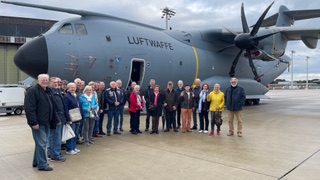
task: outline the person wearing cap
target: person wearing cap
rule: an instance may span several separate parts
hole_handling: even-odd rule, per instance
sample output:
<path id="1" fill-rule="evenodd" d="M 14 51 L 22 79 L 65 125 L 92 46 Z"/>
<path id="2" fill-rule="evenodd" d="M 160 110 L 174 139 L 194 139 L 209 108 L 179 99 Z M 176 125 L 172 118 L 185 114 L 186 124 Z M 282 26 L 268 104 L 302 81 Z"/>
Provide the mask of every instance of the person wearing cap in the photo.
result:
<path id="1" fill-rule="evenodd" d="M 178 97 L 173 87 L 173 85 L 172 81 L 169 81 L 167 85 L 167 89 L 164 90 L 164 107 L 166 111 L 166 125 L 167 127 L 164 132 L 166 132 L 170 131 L 171 123 L 175 132 L 178 132 L 174 115 L 178 104 Z"/>
<path id="2" fill-rule="evenodd" d="M 181 92 L 179 99 L 179 100 L 181 104 L 182 123 L 182 131 L 183 133 L 187 132 L 191 132 L 190 128 L 191 120 L 191 115 L 194 109 L 194 96 L 193 92 L 190 92 L 190 85 L 185 85 L 185 90 Z"/>

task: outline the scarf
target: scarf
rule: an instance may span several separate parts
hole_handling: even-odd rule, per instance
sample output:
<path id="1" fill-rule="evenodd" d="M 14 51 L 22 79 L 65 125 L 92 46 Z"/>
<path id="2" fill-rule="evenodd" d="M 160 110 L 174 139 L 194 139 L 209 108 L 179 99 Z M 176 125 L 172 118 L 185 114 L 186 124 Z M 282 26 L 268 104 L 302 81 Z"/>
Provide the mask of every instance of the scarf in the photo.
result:
<path id="1" fill-rule="evenodd" d="M 85 97 L 87 101 L 91 102 L 92 100 L 92 95 L 91 93 L 89 97 L 87 94 L 84 94 L 84 98 Z"/>
<path id="2" fill-rule="evenodd" d="M 199 95 L 198 111 L 200 114 L 201 112 L 202 106 L 202 102 L 203 104 L 206 100 L 206 93 L 209 91 L 207 90 L 202 90 Z"/>
<path id="3" fill-rule="evenodd" d="M 137 98 L 137 104 L 141 106 L 141 104 L 142 100 L 139 92 L 133 92 L 136 94 Z"/>

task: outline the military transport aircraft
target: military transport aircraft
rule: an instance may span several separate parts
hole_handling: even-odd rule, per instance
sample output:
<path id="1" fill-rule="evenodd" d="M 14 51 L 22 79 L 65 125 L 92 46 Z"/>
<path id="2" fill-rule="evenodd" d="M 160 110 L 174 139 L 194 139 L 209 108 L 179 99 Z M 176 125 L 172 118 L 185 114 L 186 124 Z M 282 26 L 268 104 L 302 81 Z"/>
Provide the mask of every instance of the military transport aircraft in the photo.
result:
<path id="1" fill-rule="evenodd" d="M 244 11 L 244 5 L 241 6 L 241 13 L 242 29 L 216 29 L 189 31 L 185 30 L 167 30 L 141 23 L 95 12 L 16 2 L 0 1 L 4 3 L 74 14 L 80 16 L 59 21 L 46 33 L 28 42 L 19 48 L 14 58 L 15 64 L 23 71 L 34 78 L 41 73 L 47 73 L 52 76 L 58 76 L 64 79 L 72 80 L 78 77 L 86 81 L 97 80 L 108 82 L 118 79 L 122 79 L 124 85 L 128 87 L 131 81 L 136 81 L 143 87 L 147 87 L 150 78 L 155 79 L 157 84 L 164 88 L 169 80 L 176 82 L 180 79 L 187 83 L 192 83 L 197 78 L 201 78 L 203 83 L 208 83 L 211 87 L 215 83 L 220 83 L 222 91 L 229 86 L 229 79 L 234 76 L 239 79 L 239 83 L 245 90 L 248 100 L 258 105 L 260 98 L 267 98 L 265 95 L 268 90 L 265 86 L 284 72 L 287 68 L 291 61 L 290 57 L 284 55 L 287 42 L 291 40 L 302 40 L 307 47 L 313 49 L 317 47 L 317 42 L 320 37 L 320 30 L 313 28 L 300 28 L 292 27 L 295 20 L 299 20 L 320 17 L 320 10 L 289 10 L 284 6 L 280 6 L 278 13 L 264 19 L 267 13 L 273 4 L 271 3 L 252 27 L 248 26 Z"/>

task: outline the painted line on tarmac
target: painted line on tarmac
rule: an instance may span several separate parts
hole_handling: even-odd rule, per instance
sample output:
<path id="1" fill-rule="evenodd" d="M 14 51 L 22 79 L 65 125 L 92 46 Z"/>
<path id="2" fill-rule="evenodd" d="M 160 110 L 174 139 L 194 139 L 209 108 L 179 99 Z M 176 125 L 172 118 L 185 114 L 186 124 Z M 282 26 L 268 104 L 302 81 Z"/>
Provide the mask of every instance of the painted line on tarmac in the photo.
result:
<path id="1" fill-rule="evenodd" d="M 279 178 L 277 179 L 280 180 L 282 179 L 294 170 L 304 163 L 309 159 L 315 155 L 316 154 L 320 152 L 320 149 L 317 150 L 317 151 L 308 157 L 297 165 L 282 176 Z"/>

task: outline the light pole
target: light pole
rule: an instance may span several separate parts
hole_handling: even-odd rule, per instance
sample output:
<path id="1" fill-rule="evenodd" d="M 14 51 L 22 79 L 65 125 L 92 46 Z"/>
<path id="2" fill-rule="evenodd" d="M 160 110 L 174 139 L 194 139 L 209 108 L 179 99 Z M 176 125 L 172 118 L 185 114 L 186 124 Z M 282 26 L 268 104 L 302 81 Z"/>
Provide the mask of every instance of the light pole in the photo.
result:
<path id="1" fill-rule="evenodd" d="M 306 90 L 308 90 L 308 59 L 311 57 L 307 56 L 306 57 L 306 67 L 307 65 L 306 69 L 307 67 L 306 78 Z"/>
<path id="2" fill-rule="evenodd" d="M 293 56 L 295 52 L 293 49 L 291 52 L 292 63 L 291 61 L 291 89 L 293 89 Z"/>
<path id="3" fill-rule="evenodd" d="M 161 9 L 163 14 L 162 13 L 162 17 L 160 18 L 165 18 L 166 24 L 166 28 L 168 31 L 168 22 L 172 16 L 173 17 L 176 13 L 177 12 L 173 9 L 168 7 L 163 8 L 165 9 Z"/>

